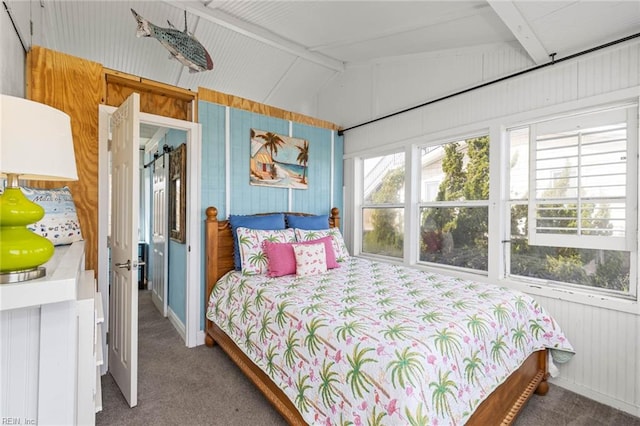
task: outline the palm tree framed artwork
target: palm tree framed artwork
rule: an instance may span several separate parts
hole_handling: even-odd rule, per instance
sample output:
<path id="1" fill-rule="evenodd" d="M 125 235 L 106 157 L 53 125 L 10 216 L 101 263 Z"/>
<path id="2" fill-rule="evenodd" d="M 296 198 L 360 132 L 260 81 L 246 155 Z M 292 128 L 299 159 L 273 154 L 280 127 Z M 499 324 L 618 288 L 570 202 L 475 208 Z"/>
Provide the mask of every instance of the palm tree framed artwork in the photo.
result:
<path id="1" fill-rule="evenodd" d="M 251 185 L 299 189 L 308 189 L 308 178 L 309 144 L 307 140 L 277 134 L 273 132 L 254 129 L 251 129 L 251 136 L 250 181 Z"/>

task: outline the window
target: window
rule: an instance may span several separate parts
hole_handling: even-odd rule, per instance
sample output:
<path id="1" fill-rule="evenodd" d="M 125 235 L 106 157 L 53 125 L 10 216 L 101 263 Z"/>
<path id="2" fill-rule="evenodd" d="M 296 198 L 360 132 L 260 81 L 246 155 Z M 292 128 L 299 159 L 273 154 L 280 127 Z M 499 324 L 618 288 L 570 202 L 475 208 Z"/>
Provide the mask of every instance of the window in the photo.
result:
<path id="1" fill-rule="evenodd" d="M 362 213 L 362 249 L 363 253 L 399 258 L 403 258 L 404 226 L 405 161 L 404 153 L 395 153 L 395 154 L 365 159 L 363 163 L 363 196 Z"/>
<path id="2" fill-rule="evenodd" d="M 629 109 L 625 108 L 549 121 L 530 126 L 531 169 L 535 171 L 530 176 L 531 195 L 529 199 L 529 239 L 532 245 L 556 246 L 560 244 L 577 248 L 591 248 L 595 247 L 622 250 L 631 246 L 632 230 L 627 225 L 627 200 L 634 200 L 630 192 L 634 185 L 627 185 L 627 170 L 632 159 L 627 148 L 627 126 Z"/>
<path id="3" fill-rule="evenodd" d="M 592 287 L 626 293 L 631 292 L 632 254 L 638 252 L 635 246 L 637 193 L 637 107 L 629 106 L 547 121 L 509 130 L 508 135 L 510 151 L 509 162 L 510 199 L 509 204 L 510 228 L 509 275 L 519 276 Z"/>
<path id="4" fill-rule="evenodd" d="M 489 140 L 488 135 L 421 149 L 420 165 L 421 189 L 419 208 L 420 236 L 419 261 L 487 271 L 488 255 L 488 210 L 489 188 Z M 437 182 L 437 191 L 430 190 L 430 183 Z"/>
<path id="5" fill-rule="evenodd" d="M 360 228 L 355 232 L 357 254 L 382 257 L 425 268 L 447 269 L 450 273 L 486 275 L 489 280 L 539 288 L 564 288 L 568 297 L 585 300 L 579 292 L 624 299 L 638 298 L 638 192 L 638 103 L 626 101 L 616 105 L 588 106 L 588 110 L 567 112 L 557 116 L 536 117 L 527 112 L 530 122 L 509 127 L 495 119 L 487 130 L 470 130 L 468 135 L 417 144 L 408 141 L 400 153 L 361 159 L 353 170 L 362 170 L 359 180 L 362 196 L 359 200 Z"/>

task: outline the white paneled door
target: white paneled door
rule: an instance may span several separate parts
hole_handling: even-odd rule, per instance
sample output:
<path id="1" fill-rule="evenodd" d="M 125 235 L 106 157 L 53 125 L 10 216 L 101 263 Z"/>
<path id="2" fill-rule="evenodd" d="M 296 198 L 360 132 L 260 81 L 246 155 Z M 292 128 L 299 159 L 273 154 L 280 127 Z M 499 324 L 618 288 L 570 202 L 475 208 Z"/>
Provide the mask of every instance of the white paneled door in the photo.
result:
<path id="1" fill-rule="evenodd" d="M 168 288 L 167 284 L 168 264 L 168 217 L 167 194 L 167 186 L 168 164 L 166 164 L 167 155 L 162 155 L 155 163 L 155 169 L 153 175 L 153 189 L 152 212 L 153 216 L 152 249 L 153 266 L 151 272 L 152 301 L 161 314 L 166 318 L 168 309 L 167 302 L 167 294 Z"/>
<path id="2" fill-rule="evenodd" d="M 112 114 L 111 121 L 112 138 L 109 149 L 111 153 L 112 170 L 111 179 L 111 272 L 109 330 L 109 370 L 131 408 L 137 405 L 138 349 L 138 286 L 137 281 L 138 269 L 139 184 L 139 95 L 134 93 Z"/>

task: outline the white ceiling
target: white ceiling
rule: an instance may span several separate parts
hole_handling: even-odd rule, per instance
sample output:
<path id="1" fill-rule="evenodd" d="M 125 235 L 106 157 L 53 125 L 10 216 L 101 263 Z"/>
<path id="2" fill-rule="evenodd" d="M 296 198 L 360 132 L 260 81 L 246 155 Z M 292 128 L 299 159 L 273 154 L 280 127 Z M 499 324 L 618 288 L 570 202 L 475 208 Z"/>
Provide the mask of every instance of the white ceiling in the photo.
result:
<path id="1" fill-rule="evenodd" d="M 291 110 L 301 112 L 333 77 L 350 67 L 403 56 L 474 48 L 481 49 L 503 44 L 521 45 L 536 65 L 548 61 L 552 52 L 559 58 L 640 32 L 640 1 L 508 1 L 504 0 L 454 1 L 208 1 L 118 1 L 4 0 L 26 46 L 38 45 L 98 62 L 109 68 L 193 90 L 203 87 Z M 167 19 L 179 29 L 184 29 L 184 14 L 186 10 L 188 28 L 208 50 L 214 62 L 214 70 L 192 74 L 176 60 L 170 60 L 168 51 L 156 40 L 149 38 L 135 38 L 136 22 L 130 11 L 131 7 L 157 26 L 167 27 Z M 33 22 L 33 35 L 28 31 Z"/>

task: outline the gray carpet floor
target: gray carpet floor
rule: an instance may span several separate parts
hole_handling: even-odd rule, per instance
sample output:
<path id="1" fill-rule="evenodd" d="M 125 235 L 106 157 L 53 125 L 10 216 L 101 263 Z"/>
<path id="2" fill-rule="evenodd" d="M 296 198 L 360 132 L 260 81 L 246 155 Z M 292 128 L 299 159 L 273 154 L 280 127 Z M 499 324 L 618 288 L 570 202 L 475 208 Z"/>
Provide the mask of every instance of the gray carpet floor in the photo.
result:
<path id="1" fill-rule="evenodd" d="M 285 425 L 286 423 L 219 347 L 209 348 L 205 346 L 187 349 L 173 326 L 159 314 L 151 301 L 150 291 L 139 291 L 139 357 L 138 406 L 130 408 L 109 373 L 102 377 L 103 410 L 96 415 L 96 425 L 222 425 L 226 426 L 265 425 Z M 590 425 L 640 426 L 640 419 L 593 401 L 552 384 L 546 397 L 533 396 L 515 422 L 516 426 L 567 425 L 575 426 Z"/>

